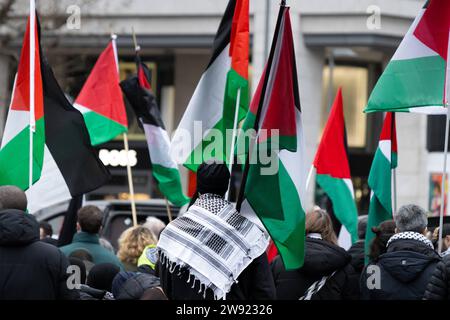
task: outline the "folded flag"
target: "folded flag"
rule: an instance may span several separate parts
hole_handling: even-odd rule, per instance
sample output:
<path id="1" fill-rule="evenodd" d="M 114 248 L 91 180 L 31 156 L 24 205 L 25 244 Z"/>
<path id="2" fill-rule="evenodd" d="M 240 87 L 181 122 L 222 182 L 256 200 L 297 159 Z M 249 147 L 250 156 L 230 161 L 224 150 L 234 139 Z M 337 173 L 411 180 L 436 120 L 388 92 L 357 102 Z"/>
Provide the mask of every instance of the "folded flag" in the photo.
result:
<path id="1" fill-rule="evenodd" d="M 126 133 L 128 129 L 128 125 L 125 107 L 121 90 L 119 84 L 119 80 L 116 49 L 112 40 L 101 54 L 98 59 L 78 96 L 75 101 L 74 106 L 82 113 L 88 129 L 92 145 L 95 146 L 104 143 L 113 139 L 122 133 Z"/>
<path id="2" fill-rule="evenodd" d="M 168 134 L 164 126 L 157 103 L 150 86 L 150 70 L 140 61 L 139 56 L 136 56 L 137 68 L 137 75 L 121 82 L 120 86 L 134 111 L 141 127 L 145 132 L 152 168 L 152 173 L 162 194 L 172 203 L 178 206 L 184 206 L 190 199 L 183 194 L 180 176 L 176 162 L 172 159 L 169 152 L 170 142 Z"/>
<path id="3" fill-rule="evenodd" d="M 29 19 L 23 42 L 19 65 L 0 151 L 0 185 L 15 185 L 26 191 L 28 202 L 28 211 L 33 213 L 41 209 L 93 190 L 106 183 L 110 176 L 108 171 L 104 166 L 91 146 L 89 136 L 81 113 L 70 104 L 55 79 L 52 71 L 43 55 L 39 44 L 40 32 L 38 22 L 31 29 Z M 30 136 L 30 100 L 34 98 L 35 128 L 33 135 L 33 176 L 31 188 L 29 186 Z M 30 79 L 30 31 L 35 33 L 34 53 L 35 59 L 34 79 Z M 29 96 L 30 81 L 34 81 L 35 86 L 34 97 Z"/>
<path id="4" fill-rule="evenodd" d="M 351 178 L 347 150 L 343 106 L 342 91 L 340 87 L 332 106 L 329 117 L 322 136 L 313 164 L 316 169 L 316 181 L 329 197 L 332 203 L 333 213 L 341 225 L 338 235 L 339 245 L 347 249 L 358 239 L 357 230 L 357 222 L 358 216 L 354 198 L 354 192 Z"/>

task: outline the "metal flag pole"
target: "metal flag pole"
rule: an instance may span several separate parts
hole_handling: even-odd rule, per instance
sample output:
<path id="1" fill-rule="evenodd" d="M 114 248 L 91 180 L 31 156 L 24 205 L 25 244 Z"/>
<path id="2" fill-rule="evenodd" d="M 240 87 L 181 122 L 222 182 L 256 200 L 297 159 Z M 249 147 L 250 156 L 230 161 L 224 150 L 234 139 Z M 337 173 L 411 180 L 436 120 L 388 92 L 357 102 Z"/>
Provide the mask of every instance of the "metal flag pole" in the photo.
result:
<path id="1" fill-rule="evenodd" d="M 137 219 L 137 215 L 135 199 L 134 188 L 133 183 L 132 172 L 129 159 L 129 152 L 128 135 L 124 131 L 123 136 L 124 147 L 126 155 L 126 163 L 128 180 L 130 195 L 131 207 L 132 211 L 133 227 L 138 225 Z M 117 49 L 116 43 L 117 35 L 113 33 L 111 33 L 112 44 L 118 73 L 119 75 L 119 67 Z"/>
<path id="2" fill-rule="evenodd" d="M 397 185 L 396 168 L 392 169 L 393 182 L 392 180 L 393 186 L 393 210 L 395 214 L 397 211 Z M 395 141 L 397 141 L 396 132 L 395 130 L 394 132 L 396 118 L 394 113 L 392 113 L 391 118 L 391 166 L 392 164 L 392 154 L 393 142 L 394 142 L 392 138 L 395 133 Z"/>
<path id="3" fill-rule="evenodd" d="M 237 91 L 237 95 L 236 102 L 234 120 L 233 125 L 233 129 L 231 145 L 229 160 L 229 166 L 228 168 L 230 173 L 230 177 L 227 191 L 225 195 L 225 199 L 230 200 L 229 198 L 229 194 L 231 189 L 231 183 L 232 173 L 234 158 L 234 153 L 237 131 L 239 110 L 240 104 L 241 91 L 241 87 L 239 87 Z"/>
<path id="4" fill-rule="evenodd" d="M 308 174 L 306 181 L 306 189 L 304 190 L 308 190 L 309 184 L 310 184 L 310 180 L 311 180 L 314 168 L 314 164 L 313 166 L 312 164 Z"/>
<path id="5" fill-rule="evenodd" d="M 446 173 L 448 146 L 449 125 L 450 115 L 450 111 L 448 97 L 448 92 L 450 89 L 450 65 L 448 61 L 450 57 L 450 32 L 449 30 L 448 40 L 449 38 L 448 47 L 448 52 L 446 69 L 446 75 L 444 89 L 444 105 L 447 109 L 446 120 L 445 141 L 444 146 L 444 163 L 442 176 L 441 187 L 441 202 L 440 207 L 439 228 L 438 251 L 440 254 L 442 251 L 442 244 L 443 226 L 443 222 L 445 203 L 445 198 L 447 195 L 445 191 Z"/>
<path id="6" fill-rule="evenodd" d="M 29 190 L 33 183 L 33 138 L 35 130 L 35 68 L 35 33 L 36 23 L 35 21 L 36 17 L 35 0 L 30 0 L 30 16 L 29 35 L 30 39 L 29 48 L 29 98 L 30 107 L 29 118 Z"/>

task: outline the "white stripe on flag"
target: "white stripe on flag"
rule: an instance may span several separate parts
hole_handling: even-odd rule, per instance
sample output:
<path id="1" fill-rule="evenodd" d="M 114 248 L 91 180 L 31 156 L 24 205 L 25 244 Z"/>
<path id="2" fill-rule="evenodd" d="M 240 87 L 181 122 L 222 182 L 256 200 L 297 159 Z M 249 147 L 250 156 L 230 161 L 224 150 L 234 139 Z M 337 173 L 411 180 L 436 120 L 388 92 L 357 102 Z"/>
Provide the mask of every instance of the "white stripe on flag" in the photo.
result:
<path id="1" fill-rule="evenodd" d="M 46 145 L 44 148 L 44 155 L 43 166 L 40 179 L 32 185 L 31 189 L 26 190 L 26 193 L 28 201 L 28 210 L 30 213 L 34 213 L 39 210 L 62 202 L 71 199 L 71 195 L 63 176 Z"/>
<path id="2" fill-rule="evenodd" d="M 29 112 L 25 111 L 19 111 L 10 109 L 8 115 L 5 126 L 2 140 L 1 147 L 2 148 L 18 135 L 24 129 L 29 126 Z"/>
<path id="3" fill-rule="evenodd" d="M 175 161 L 170 157 L 169 151 L 170 145 L 170 141 L 169 137 L 167 133 L 163 128 L 153 125 L 144 123 L 143 125 L 148 146 L 150 157 L 152 164 L 157 164 L 167 168 L 172 168 L 177 169 L 177 165 Z"/>
<path id="4" fill-rule="evenodd" d="M 191 153 L 209 132 L 222 118 L 227 74 L 231 67 L 231 60 L 229 56 L 229 43 L 215 60 L 203 74 L 197 86 L 175 133 L 173 137 L 170 152 L 172 158 L 180 161 L 185 162 Z M 194 126 L 196 121 L 201 121 L 202 136 L 194 134 Z M 190 143 L 190 148 L 186 148 L 186 143 Z M 190 133 L 190 138 L 184 135 Z M 186 142 L 186 138 L 191 139 Z"/>

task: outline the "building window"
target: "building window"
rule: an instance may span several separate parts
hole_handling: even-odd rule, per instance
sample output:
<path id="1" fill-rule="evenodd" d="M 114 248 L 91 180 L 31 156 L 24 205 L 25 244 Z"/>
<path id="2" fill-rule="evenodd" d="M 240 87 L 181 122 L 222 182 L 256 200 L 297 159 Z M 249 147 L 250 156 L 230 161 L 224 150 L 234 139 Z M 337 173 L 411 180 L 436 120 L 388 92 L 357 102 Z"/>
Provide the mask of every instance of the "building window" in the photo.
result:
<path id="1" fill-rule="evenodd" d="M 330 79 L 330 68 L 327 64 L 323 69 L 323 80 L 322 93 L 323 95 L 321 128 L 322 132 L 327 120 L 329 112 L 338 88 L 342 87 L 343 100 L 344 106 L 344 114 L 346 125 L 348 147 L 363 148 L 366 144 L 366 116 L 363 112 L 367 102 L 368 96 L 368 85 L 369 73 L 367 67 L 346 65 L 337 65 L 332 68 L 332 90 L 329 89 Z"/>

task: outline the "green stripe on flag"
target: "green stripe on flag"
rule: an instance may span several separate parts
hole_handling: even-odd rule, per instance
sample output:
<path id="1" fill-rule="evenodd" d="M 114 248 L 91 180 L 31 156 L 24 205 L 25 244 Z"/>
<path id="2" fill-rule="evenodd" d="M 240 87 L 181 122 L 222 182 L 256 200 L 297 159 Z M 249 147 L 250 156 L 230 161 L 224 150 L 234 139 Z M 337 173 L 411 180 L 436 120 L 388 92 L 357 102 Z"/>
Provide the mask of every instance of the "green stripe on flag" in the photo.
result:
<path id="1" fill-rule="evenodd" d="M 94 146 L 104 143 L 113 139 L 119 135 L 123 133 L 127 132 L 127 128 L 115 121 L 107 118 L 93 111 L 91 111 L 83 114 L 84 119 L 90 135 L 91 143 Z"/>
<path id="2" fill-rule="evenodd" d="M 372 231 L 372 227 L 377 226 L 383 221 L 392 219 L 392 211 L 391 176 L 391 164 L 379 147 L 375 154 L 369 176 L 369 186 L 372 190 L 373 194 L 369 206 L 368 220 L 366 232 L 365 246 L 366 258 L 366 264 L 368 261 L 368 257 L 371 242 L 375 235 Z M 397 158 L 395 153 L 392 153 L 393 160 Z"/>
<path id="3" fill-rule="evenodd" d="M 265 175 L 261 174 L 261 170 L 264 166 L 260 164 L 251 164 L 249 170 L 248 179 L 246 185 L 245 197 L 264 225 L 274 240 L 287 269 L 295 269 L 303 266 L 304 254 L 304 245 L 305 231 L 304 227 L 305 215 L 297 190 L 289 174 L 281 161 L 279 161 L 279 170 L 277 174 L 273 175 Z"/>
<path id="4" fill-rule="evenodd" d="M 152 164 L 152 173 L 155 179 L 157 180 L 159 189 L 163 195 L 165 195 L 170 202 L 177 206 L 182 206 L 189 202 L 189 198 L 184 195 L 182 190 L 181 183 L 180 175 L 178 169 L 174 168 L 169 168 L 156 164 Z"/>
<path id="5" fill-rule="evenodd" d="M 443 106 L 443 94 L 445 78 L 445 60 L 437 55 L 412 59 L 398 60 L 391 60 L 377 83 L 370 96 L 365 112 L 388 111 L 393 111 L 408 112 L 409 108 L 423 106 Z"/>
<path id="6" fill-rule="evenodd" d="M 0 150 L 0 185 L 15 185 L 23 190 L 29 189 L 29 161 L 30 135 L 29 126 L 27 126 L 21 131 Z M 36 123 L 36 130 L 33 136 L 33 183 L 40 179 L 43 163 L 45 140 L 45 126 L 44 117 L 41 117 Z"/>
<path id="7" fill-rule="evenodd" d="M 330 175 L 322 174 L 317 174 L 316 178 L 317 182 L 326 193 L 331 200 L 333 206 L 333 210 L 336 217 L 346 228 L 351 235 L 353 243 L 358 240 L 357 229 L 357 219 L 358 215 L 354 199 L 351 192 L 343 179 L 331 177 Z"/>

